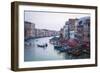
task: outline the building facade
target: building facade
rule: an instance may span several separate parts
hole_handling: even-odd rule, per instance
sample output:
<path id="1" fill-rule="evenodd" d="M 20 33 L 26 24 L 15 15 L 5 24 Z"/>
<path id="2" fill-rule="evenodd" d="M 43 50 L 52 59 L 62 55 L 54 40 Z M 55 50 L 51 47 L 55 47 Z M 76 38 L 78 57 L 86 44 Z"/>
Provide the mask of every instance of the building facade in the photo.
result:
<path id="1" fill-rule="evenodd" d="M 77 31 L 78 19 L 70 19 L 67 21 L 66 22 L 63 28 L 62 29 L 63 31 L 62 32 L 63 38 L 67 39 L 74 38 L 75 38 L 76 33 Z"/>
<path id="2" fill-rule="evenodd" d="M 89 43 L 90 41 L 90 17 L 82 17 L 84 18 L 80 18 L 78 22 L 77 35 L 77 37 L 80 41 L 80 43 L 87 42 Z"/>
<path id="3" fill-rule="evenodd" d="M 66 22 L 64 26 L 60 31 L 60 36 L 64 38 L 62 39 L 66 39 L 64 40 L 69 39 L 75 39 L 79 40 L 80 44 L 83 44 L 83 42 L 89 42 L 90 38 L 90 17 L 81 17 L 83 18 L 75 19 L 70 19 Z"/>
<path id="4" fill-rule="evenodd" d="M 24 24 L 24 33 L 25 39 L 31 38 L 35 37 L 35 24 L 30 22 L 25 21 Z"/>
<path id="5" fill-rule="evenodd" d="M 34 38 L 48 37 L 53 36 L 58 36 L 59 35 L 59 31 L 50 30 L 44 29 L 39 29 L 35 28 L 35 24 L 27 21 L 25 21 L 24 24 L 24 33 L 25 39 Z"/>

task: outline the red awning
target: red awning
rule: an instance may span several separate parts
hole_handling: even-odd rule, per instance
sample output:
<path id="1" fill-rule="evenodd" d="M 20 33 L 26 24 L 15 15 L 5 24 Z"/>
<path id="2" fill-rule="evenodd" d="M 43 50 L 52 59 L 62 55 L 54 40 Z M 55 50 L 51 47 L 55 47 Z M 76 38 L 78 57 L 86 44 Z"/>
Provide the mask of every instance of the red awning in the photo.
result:
<path id="1" fill-rule="evenodd" d="M 65 45 L 67 45 L 68 40 L 64 39 L 60 39 L 62 40 L 59 40 L 60 44 Z"/>
<path id="2" fill-rule="evenodd" d="M 69 39 L 67 43 L 68 45 L 69 46 L 73 48 L 78 46 L 79 45 L 79 41 L 75 39 Z"/>

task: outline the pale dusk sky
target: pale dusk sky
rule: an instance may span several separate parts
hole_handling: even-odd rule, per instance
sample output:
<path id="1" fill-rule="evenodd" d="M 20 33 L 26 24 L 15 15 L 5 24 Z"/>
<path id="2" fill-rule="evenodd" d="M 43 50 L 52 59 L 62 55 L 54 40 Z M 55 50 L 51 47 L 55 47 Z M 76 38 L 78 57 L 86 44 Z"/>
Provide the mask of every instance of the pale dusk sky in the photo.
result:
<path id="1" fill-rule="evenodd" d="M 54 30 L 59 31 L 62 27 L 63 29 L 63 25 L 64 27 L 66 20 L 67 22 L 69 18 L 76 19 L 74 18 L 79 18 L 87 16 L 90 16 L 90 14 L 85 14 L 73 13 L 69 13 L 65 12 L 67 13 L 63 13 L 49 12 L 43 12 L 29 11 L 25 11 L 24 13 L 25 17 L 24 15 L 24 20 L 27 21 L 34 23 L 35 23 L 35 28 L 42 29 Z"/>

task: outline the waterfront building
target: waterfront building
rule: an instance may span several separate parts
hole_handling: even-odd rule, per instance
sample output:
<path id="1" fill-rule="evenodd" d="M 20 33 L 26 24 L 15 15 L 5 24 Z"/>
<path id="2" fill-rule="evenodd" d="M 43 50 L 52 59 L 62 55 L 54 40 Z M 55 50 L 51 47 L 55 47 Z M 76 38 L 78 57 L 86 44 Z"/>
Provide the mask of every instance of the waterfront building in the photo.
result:
<path id="1" fill-rule="evenodd" d="M 63 36 L 65 39 L 69 39 L 69 22 L 67 21 L 64 26 L 63 28 L 64 32 L 63 31 Z"/>
<path id="2" fill-rule="evenodd" d="M 24 21 L 24 33 L 25 39 L 32 38 L 36 37 L 35 36 L 35 24 L 27 21 Z"/>
<path id="3" fill-rule="evenodd" d="M 70 19 L 67 21 L 66 22 L 62 29 L 60 31 L 60 38 L 61 40 L 64 39 L 62 40 L 73 39 L 77 39 L 81 45 L 82 44 L 86 43 L 90 44 L 90 17 L 84 17 L 77 19 L 78 18 L 74 19 Z"/>
<path id="4" fill-rule="evenodd" d="M 76 38 L 77 28 L 78 23 L 78 19 L 77 18 L 75 19 L 69 19 L 69 37 L 72 38 Z"/>
<path id="5" fill-rule="evenodd" d="M 35 34 L 36 32 L 36 37 L 39 37 L 37 38 L 41 37 L 45 37 L 56 36 L 59 34 L 59 31 L 56 31 L 44 29 L 36 29 Z"/>
<path id="6" fill-rule="evenodd" d="M 89 44 L 90 40 L 89 42 L 90 38 L 90 17 L 83 17 L 79 19 L 78 23 L 77 36 L 78 40 L 79 39 L 81 43 L 88 42 Z"/>
<path id="7" fill-rule="evenodd" d="M 43 33 L 41 29 L 36 29 L 36 37 L 38 38 L 43 36 Z"/>
<path id="8" fill-rule="evenodd" d="M 76 33 L 77 31 L 78 19 L 70 19 L 67 21 L 66 22 L 63 28 L 63 33 L 62 33 L 64 38 L 66 39 L 75 38 Z"/>

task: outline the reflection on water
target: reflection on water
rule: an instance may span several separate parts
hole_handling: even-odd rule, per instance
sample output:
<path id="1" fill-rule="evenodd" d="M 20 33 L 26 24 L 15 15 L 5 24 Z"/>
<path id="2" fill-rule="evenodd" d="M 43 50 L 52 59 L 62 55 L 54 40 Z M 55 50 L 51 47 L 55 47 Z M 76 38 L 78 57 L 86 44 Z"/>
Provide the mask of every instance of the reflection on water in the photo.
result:
<path id="1" fill-rule="evenodd" d="M 47 37 L 43 38 L 31 39 L 26 42 L 25 41 L 24 52 L 24 61 L 40 61 L 55 60 L 61 60 L 70 59 L 74 59 L 75 58 L 76 59 L 81 57 L 82 58 L 86 58 L 85 53 L 84 56 L 75 57 L 71 55 L 70 55 L 65 52 L 62 53 L 56 50 L 55 50 L 53 45 L 49 43 L 49 39 L 53 38 L 51 37 Z M 36 45 L 41 44 L 45 44 L 46 43 L 49 45 L 46 47 L 39 47 Z"/>

